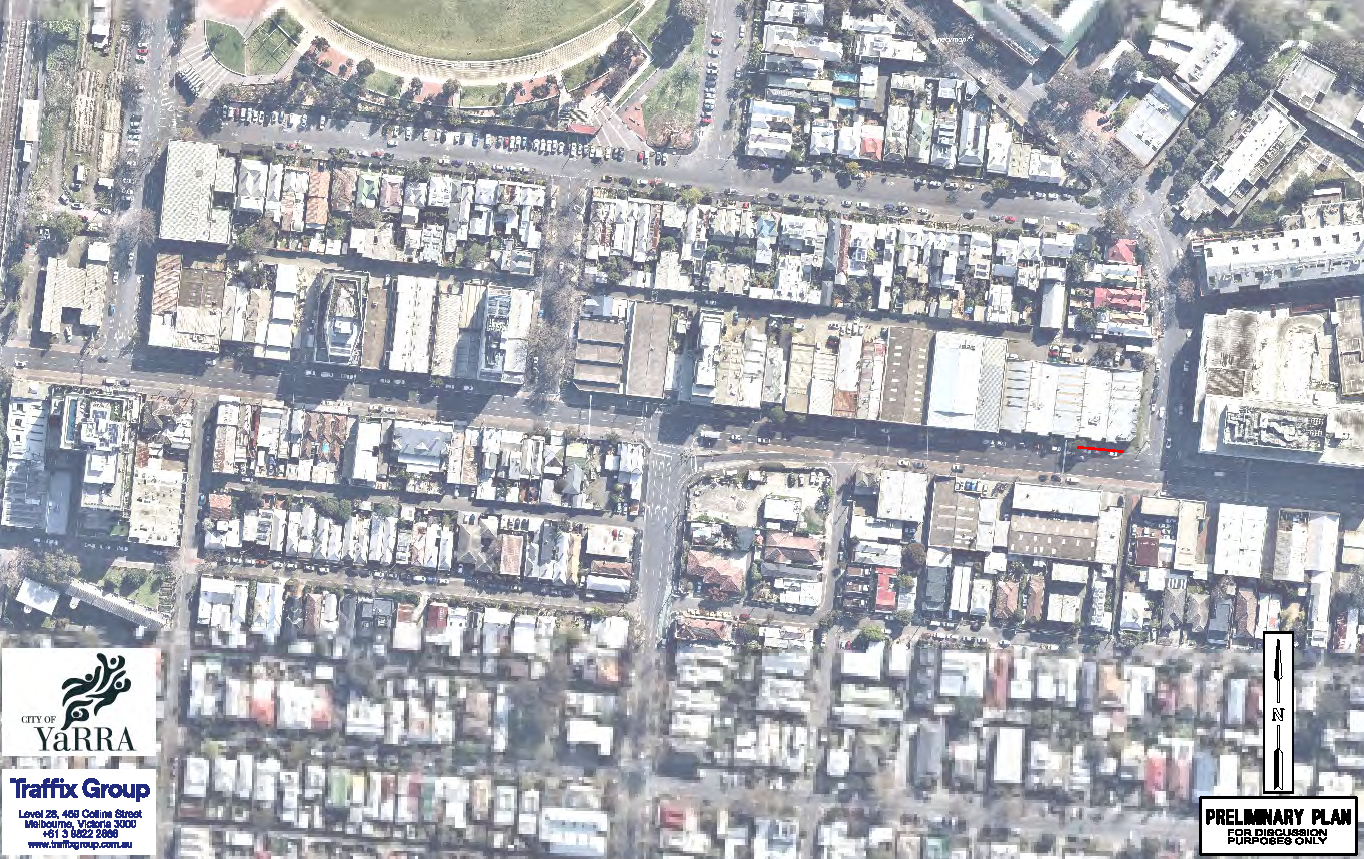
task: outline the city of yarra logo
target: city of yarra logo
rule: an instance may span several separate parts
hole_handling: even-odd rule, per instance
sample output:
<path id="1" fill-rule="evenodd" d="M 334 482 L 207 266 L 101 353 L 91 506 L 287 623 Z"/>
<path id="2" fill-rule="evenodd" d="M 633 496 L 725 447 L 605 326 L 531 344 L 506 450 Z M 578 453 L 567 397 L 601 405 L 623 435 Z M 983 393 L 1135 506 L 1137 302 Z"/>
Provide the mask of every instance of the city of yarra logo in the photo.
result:
<path id="1" fill-rule="evenodd" d="M 156 744 L 156 722 L 154 711 L 158 651 L 148 648 L 110 648 L 36 648 L 12 647 L 0 649 L 0 716 L 0 754 L 7 756 L 66 755 L 76 753 L 117 754 L 145 754 Z"/>
<path id="2" fill-rule="evenodd" d="M 66 692 L 62 702 L 65 709 L 65 720 L 61 730 L 66 731 L 73 723 L 88 721 L 92 716 L 111 704 L 121 695 L 132 687 L 132 681 L 126 677 L 125 665 L 127 660 L 122 656 L 109 657 L 102 653 L 97 655 L 98 665 L 93 672 L 66 680 L 61 686 Z"/>

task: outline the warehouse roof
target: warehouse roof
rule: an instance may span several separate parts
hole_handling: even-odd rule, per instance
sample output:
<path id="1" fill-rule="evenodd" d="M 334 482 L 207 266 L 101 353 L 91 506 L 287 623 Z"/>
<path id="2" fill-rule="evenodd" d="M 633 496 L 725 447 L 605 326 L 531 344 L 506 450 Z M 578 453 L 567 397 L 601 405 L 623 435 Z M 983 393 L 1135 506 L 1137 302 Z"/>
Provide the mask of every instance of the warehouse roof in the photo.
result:
<path id="1" fill-rule="evenodd" d="M 210 240 L 210 211 L 212 204 L 212 189 L 218 165 L 218 148 L 215 144 L 202 142 L 173 141 L 168 144 L 160 227 L 160 239 L 167 240 L 197 242 Z"/>

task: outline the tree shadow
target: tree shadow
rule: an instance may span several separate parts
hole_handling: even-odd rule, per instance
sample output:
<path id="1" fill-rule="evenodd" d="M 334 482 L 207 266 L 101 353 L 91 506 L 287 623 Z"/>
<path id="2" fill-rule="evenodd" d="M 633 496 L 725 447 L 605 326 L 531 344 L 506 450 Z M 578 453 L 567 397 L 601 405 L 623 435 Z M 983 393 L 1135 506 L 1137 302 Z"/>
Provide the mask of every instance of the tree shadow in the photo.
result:
<path id="1" fill-rule="evenodd" d="M 665 69 L 671 67 L 678 59 L 694 38 L 697 24 L 686 18 L 671 14 L 651 48 L 655 66 Z"/>

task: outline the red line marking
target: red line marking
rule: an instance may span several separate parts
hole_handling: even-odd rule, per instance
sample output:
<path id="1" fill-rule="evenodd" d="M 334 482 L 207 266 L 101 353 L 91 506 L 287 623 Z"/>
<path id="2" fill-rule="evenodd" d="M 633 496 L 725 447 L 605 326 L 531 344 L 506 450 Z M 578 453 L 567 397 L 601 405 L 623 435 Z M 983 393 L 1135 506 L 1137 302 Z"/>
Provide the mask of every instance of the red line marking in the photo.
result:
<path id="1" fill-rule="evenodd" d="M 1102 452 L 1113 452 L 1122 453 L 1126 451 L 1123 449 L 1115 449 L 1081 446 L 1077 445 L 1076 450 L 1086 450 Z"/>

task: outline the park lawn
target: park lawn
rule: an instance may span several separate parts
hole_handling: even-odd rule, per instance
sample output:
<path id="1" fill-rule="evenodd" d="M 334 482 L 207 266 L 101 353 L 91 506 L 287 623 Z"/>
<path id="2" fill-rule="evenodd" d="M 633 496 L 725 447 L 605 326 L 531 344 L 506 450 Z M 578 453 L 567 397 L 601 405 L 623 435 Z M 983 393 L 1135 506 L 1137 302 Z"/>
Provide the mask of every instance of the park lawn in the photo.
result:
<path id="1" fill-rule="evenodd" d="M 362 36 L 394 49 L 424 56 L 453 60 L 490 60 L 517 57 L 545 50 L 602 24 L 631 5 L 634 0 L 456 0 L 315 0 L 317 6 L 339 23 Z"/>
<path id="2" fill-rule="evenodd" d="M 145 579 L 136 591 L 124 594 L 120 587 L 123 576 L 129 570 L 115 566 L 109 569 L 97 584 L 103 590 L 123 597 L 153 610 L 158 609 L 159 601 L 160 580 L 155 571 L 149 571 Z"/>
<path id="3" fill-rule="evenodd" d="M 633 21 L 630 26 L 630 30 L 652 51 L 654 44 L 662 32 L 668 20 L 670 4 L 669 0 L 654 0 L 653 4 Z"/>
<path id="4" fill-rule="evenodd" d="M 161 582 L 157 576 L 154 574 L 149 576 L 135 592 L 127 596 L 129 599 L 153 610 L 157 610 L 159 606 L 159 594 Z"/>
<path id="5" fill-rule="evenodd" d="M 460 108 L 500 107 L 504 103 L 507 91 L 505 86 L 473 86 L 462 88 L 460 94 Z"/>
<path id="6" fill-rule="evenodd" d="M 239 74 L 246 74 L 246 44 L 241 34 L 236 28 L 214 21 L 205 21 L 205 38 L 215 59 L 226 68 Z"/>
<path id="7" fill-rule="evenodd" d="M 573 91 L 584 85 L 597 76 L 603 57 L 595 56 L 586 59 L 564 70 L 561 74 L 562 86 L 569 91 Z"/>
<path id="8" fill-rule="evenodd" d="M 659 81 L 647 95 L 643 104 L 643 114 L 646 127 L 666 121 L 673 121 L 684 127 L 694 127 L 699 116 L 705 34 L 703 26 L 697 25 L 693 29 L 691 41 L 670 66 L 663 71 Z"/>
<path id="9" fill-rule="evenodd" d="M 376 69 L 365 81 L 366 89 L 387 96 L 396 96 L 400 93 L 404 83 L 400 78 L 388 72 Z"/>
<path id="10" fill-rule="evenodd" d="M 302 31 L 301 25 L 282 10 L 252 31 L 246 42 L 247 65 L 252 75 L 272 75 L 278 73 L 290 59 Z"/>

